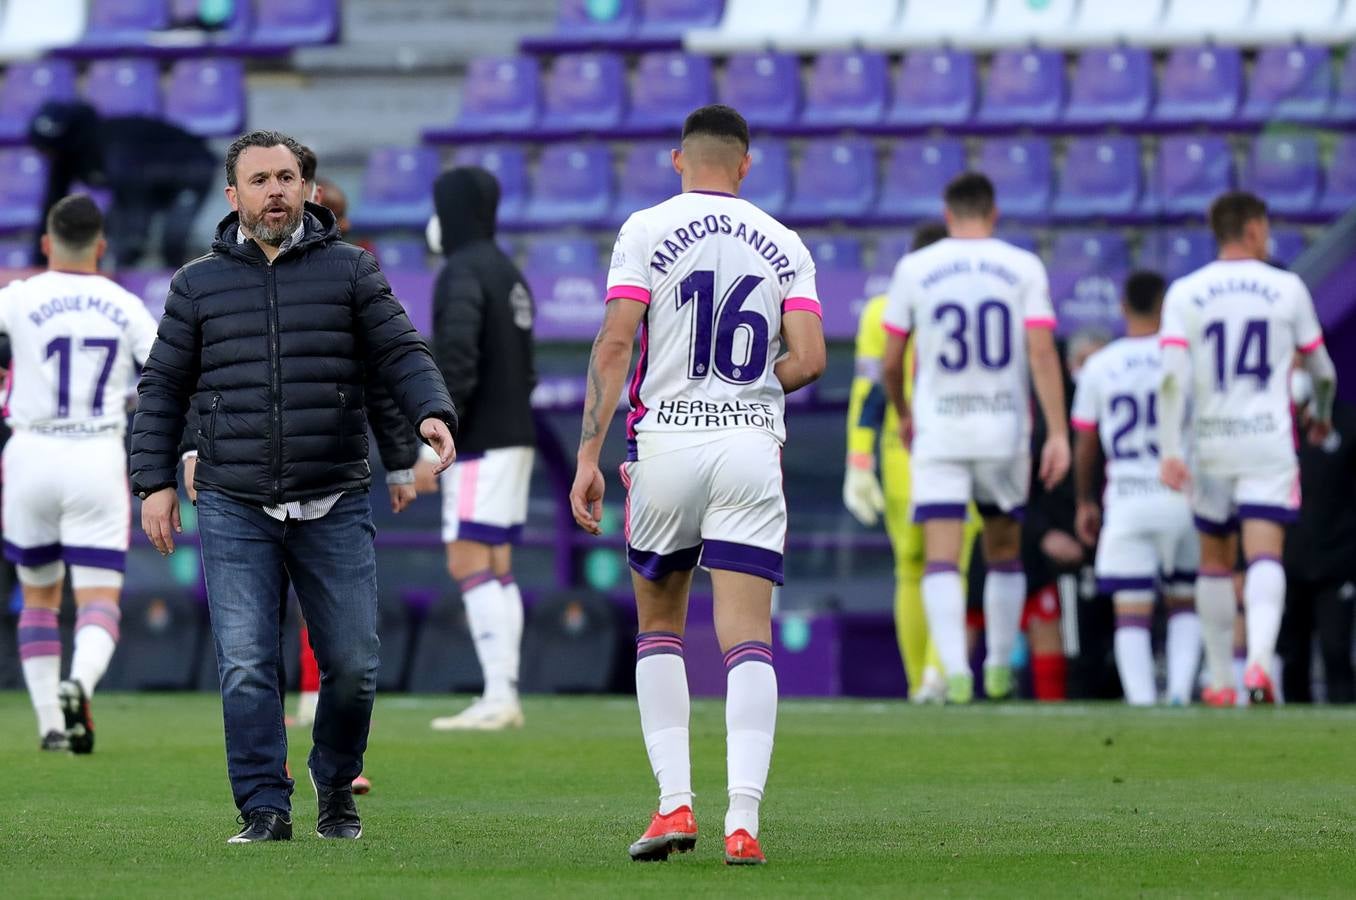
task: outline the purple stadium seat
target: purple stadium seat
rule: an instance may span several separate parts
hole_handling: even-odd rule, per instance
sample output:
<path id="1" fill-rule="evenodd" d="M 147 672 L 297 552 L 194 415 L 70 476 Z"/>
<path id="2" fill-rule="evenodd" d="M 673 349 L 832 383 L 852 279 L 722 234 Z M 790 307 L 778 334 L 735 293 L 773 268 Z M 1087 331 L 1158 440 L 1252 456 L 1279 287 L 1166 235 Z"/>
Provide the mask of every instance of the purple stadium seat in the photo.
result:
<path id="1" fill-rule="evenodd" d="M 1339 137 L 1333 150 L 1331 162 L 1327 170 L 1323 192 L 1318 204 L 1318 210 L 1327 215 L 1336 216 L 1344 214 L 1356 206 L 1356 134 L 1345 134 Z"/>
<path id="2" fill-rule="evenodd" d="M 977 90 L 976 64 L 974 56 L 968 52 L 948 49 L 931 50 L 916 50 L 906 54 L 894 83 L 893 100 L 884 122 L 886 129 L 926 129 L 939 126 L 968 124 L 974 112 Z"/>
<path id="3" fill-rule="evenodd" d="M 620 57 L 610 54 L 581 53 L 558 56 L 552 63 L 545 85 L 545 105 L 539 133 L 544 136 L 589 132 L 611 134 L 621 124 L 625 104 L 626 78 L 624 66 Z"/>
<path id="4" fill-rule="evenodd" d="M 43 211 L 42 207 L 47 177 L 47 163 L 39 153 L 30 147 L 0 149 L 0 232 L 11 232 L 35 228 L 41 224 Z"/>
<path id="5" fill-rule="evenodd" d="M 204 136 L 238 135 L 244 127 L 246 103 L 244 69 L 238 60 L 216 59 L 185 59 L 171 67 L 165 102 L 165 118 L 193 133 Z"/>
<path id="6" fill-rule="evenodd" d="M 680 51 L 647 53 L 639 58 L 635 70 L 629 110 L 623 130 L 629 134 L 671 134 L 679 132 L 686 116 L 690 111 L 713 102 L 715 90 L 710 57 L 689 55 Z"/>
<path id="7" fill-rule="evenodd" d="M 671 155 L 672 143 L 644 142 L 630 145 L 623 158 L 619 190 L 610 218 L 613 224 L 619 225 L 635 211 L 659 204 L 680 192 L 681 182 L 672 165 Z"/>
<path id="8" fill-rule="evenodd" d="M 1067 145 L 1065 160 L 1060 171 L 1059 184 L 1052 211 L 1056 218 L 1069 219 L 1127 216 L 1133 214 L 1140 203 L 1143 187 L 1139 140 L 1129 136 L 1108 135 L 1071 139 Z"/>
<path id="9" fill-rule="evenodd" d="M 533 273 L 591 275 L 597 273 L 601 267 L 598 244 L 591 238 L 557 235 L 531 239 L 527 245 L 525 268 Z"/>
<path id="10" fill-rule="evenodd" d="M 428 268 L 429 249 L 424 238 L 404 237 L 389 237 L 374 241 L 373 251 L 383 269 L 390 271 L 421 271 Z"/>
<path id="11" fill-rule="evenodd" d="M 422 229 L 433 213 L 432 185 L 440 170 L 440 161 L 436 149 L 424 147 L 387 147 L 374 150 L 369 156 L 362 184 L 361 201 L 355 206 L 352 218 L 355 229 L 372 230 L 407 228 Z"/>
<path id="12" fill-rule="evenodd" d="M 784 127 L 793 123 L 800 112 L 802 93 L 798 61 L 792 55 L 768 52 L 736 54 L 730 57 L 725 66 L 725 76 L 719 88 L 719 101 L 737 109 L 743 114 L 751 128 L 760 129 Z"/>
<path id="13" fill-rule="evenodd" d="M 942 187 L 966 168 L 966 150 L 961 140 L 952 138 L 917 138 L 895 141 L 886 168 L 884 180 L 873 217 L 880 222 L 897 222 L 940 218 L 942 214 Z"/>
<path id="14" fill-rule="evenodd" d="M 887 108 L 888 84 L 888 65 L 885 57 L 876 51 L 827 51 L 816 58 L 808 84 L 805 107 L 801 115 L 801 125 L 813 130 L 837 130 L 843 128 L 875 125 L 883 119 Z"/>
<path id="15" fill-rule="evenodd" d="M 977 169 L 987 174 L 994 183 L 1000 215 L 1010 218 L 1027 219 L 1040 219 L 1046 215 L 1051 201 L 1053 178 L 1051 145 L 1045 138 L 1014 138 L 987 141 L 982 147 Z"/>
<path id="16" fill-rule="evenodd" d="M 795 188 L 791 202 L 784 216 L 790 222 L 809 223 L 841 219 L 859 219 L 865 217 L 872 207 L 877 196 L 877 168 L 875 147 L 869 140 L 857 138 L 813 140 L 807 143 L 796 171 Z"/>
<path id="17" fill-rule="evenodd" d="M 1348 52 L 1338 76 L 1337 89 L 1328 116 L 1328 123 L 1338 127 L 1350 129 L 1356 121 L 1356 53 Z"/>
<path id="18" fill-rule="evenodd" d="M 1200 228 L 1156 231 L 1144 236 L 1138 266 L 1157 271 L 1170 281 L 1181 277 L 1216 259 L 1217 248 L 1214 238 L 1206 229 Z"/>
<path id="19" fill-rule="evenodd" d="M 1303 232 L 1297 229 L 1273 228 L 1270 233 L 1269 256 L 1271 260 L 1289 268 L 1307 247 L 1307 240 Z"/>
<path id="20" fill-rule="evenodd" d="M 1148 118 L 1154 96 L 1153 77 L 1153 60 L 1148 50 L 1139 48 L 1115 47 L 1086 50 L 1080 55 L 1071 81 L 1069 101 L 1063 113 L 1063 122 L 1067 124 L 1096 126 L 1115 125 L 1132 125 L 1144 122 Z"/>
<path id="21" fill-rule="evenodd" d="M 1123 235 L 1115 232 L 1083 231 L 1067 231 L 1056 234 L 1051 251 L 1050 282 L 1051 294 L 1061 335 L 1073 334 L 1085 328 L 1105 328 L 1119 334 L 1123 327 L 1119 304 L 1122 283 L 1130 268 L 1129 246 Z"/>
<path id="22" fill-rule="evenodd" d="M 157 117 L 161 114 L 160 69 L 155 61 L 143 59 L 114 59 L 96 61 L 88 68 L 84 90 L 85 97 L 104 117 L 121 116 L 138 116 Z"/>
<path id="23" fill-rule="evenodd" d="M 984 86 L 976 121 L 986 125 L 1004 126 L 1033 124 L 1046 125 L 1057 122 L 1065 100 L 1064 56 L 1060 51 L 1032 49 L 1008 49 L 995 52 Z"/>
<path id="24" fill-rule="evenodd" d="M 536 124 L 540 113 L 540 73 L 538 61 L 532 57 L 495 56 L 477 58 L 471 62 L 462 93 L 462 103 L 456 123 L 451 129 L 426 131 L 425 138 L 436 141 L 465 139 L 530 132 Z"/>
<path id="25" fill-rule="evenodd" d="M 687 29 L 713 27 L 719 23 L 724 6 L 723 0 L 641 0 L 639 25 L 635 36 L 641 40 L 680 40 Z"/>
<path id="26" fill-rule="evenodd" d="M 912 250 L 913 233 L 905 231 L 895 231 L 881 238 L 876 244 L 874 262 L 871 268 L 872 273 L 876 275 L 886 275 L 891 274 L 901 258 Z"/>
<path id="27" fill-rule="evenodd" d="M 0 269 L 24 269 L 34 266 L 33 249 L 33 241 L 27 238 L 11 238 L 0 241 Z"/>
<path id="28" fill-rule="evenodd" d="M 169 0 L 92 0 L 84 36 L 80 47 L 92 50 L 134 50 L 144 48 L 150 33 L 171 26 L 171 13 Z"/>
<path id="29" fill-rule="evenodd" d="M 850 235 L 817 236 L 805 242 L 818 271 L 859 271 L 863 269 L 863 246 L 860 238 Z"/>
<path id="30" fill-rule="evenodd" d="M 781 217 L 790 196 L 791 175 L 790 157 L 787 145 L 778 139 L 761 137 L 750 149 L 752 166 L 740 189 L 740 196 L 773 217 Z"/>
<path id="31" fill-rule="evenodd" d="M 552 33 L 527 39 L 521 42 L 521 48 L 529 52 L 566 52 L 592 47 L 623 46 L 630 42 L 640 18 L 640 0 L 617 0 L 611 3 L 600 3 L 595 0 L 559 0 L 555 29 Z"/>
<path id="32" fill-rule="evenodd" d="M 1330 56 L 1328 48 L 1297 46 L 1265 47 L 1259 51 L 1247 89 L 1247 94 L 1242 113 L 1244 120 L 1258 124 L 1276 121 L 1320 122 L 1327 114 L 1333 98 L 1333 80 Z"/>
<path id="33" fill-rule="evenodd" d="M 296 46 L 334 43 L 339 38 L 340 22 L 340 0 L 269 0 L 256 5 L 256 19 L 250 43 L 255 48 L 273 50 L 288 50 Z"/>
<path id="34" fill-rule="evenodd" d="M 1234 184 L 1234 168 L 1232 154 L 1224 137 L 1216 135 L 1173 135 L 1161 139 L 1153 173 L 1152 193 L 1143 209 L 1148 212 L 1158 212 L 1166 215 L 1200 217 L 1218 195 L 1232 188 Z"/>
<path id="35" fill-rule="evenodd" d="M 29 123 L 39 107 L 48 100 L 72 99 L 75 95 L 75 70 L 71 63 L 63 60 L 50 59 L 31 62 L 13 62 L 6 69 L 3 82 L 0 86 L 0 143 L 25 142 Z"/>
<path id="36" fill-rule="evenodd" d="M 1040 242 L 1039 237 L 1034 231 L 1018 228 L 1000 227 L 995 236 L 999 239 L 1030 252 L 1040 254 Z"/>
<path id="37" fill-rule="evenodd" d="M 1256 139 L 1249 157 L 1243 180 L 1244 187 L 1265 199 L 1272 214 L 1282 216 L 1302 216 L 1313 212 L 1318 200 L 1320 184 L 1319 151 L 1315 137 L 1300 135 L 1263 135 Z"/>
<path id="38" fill-rule="evenodd" d="M 1131 260 L 1129 243 L 1124 234 L 1111 230 L 1088 230 L 1076 229 L 1056 232 L 1052 244 L 1052 258 L 1083 270 L 1123 271 L 1129 269 Z"/>
<path id="39" fill-rule="evenodd" d="M 526 216 L 530 225 L 540 229 L 576 224 L 581 225 L 599 223 L 607 219 L 613 200 L 611 157 L 606 147 L 595 144 L 567 143 L 549 146 L 543 151 L 533 178 Z"/>
<path id="40" fill-rule="evenodd" d="M 1153 119 L 1160 124 L 1187 125 L 1202 123 L 1229 122 L 1235 118 L 1242 96 L 1243 85 L 1241 52 L 1235 47 L 1180 47 L 1170 54 L 1160 77 L 1159 98 Z"/>
<path id="41" fill-rule="evenodd" d="M 527 159 L 524 147 L 517 145 L 484 145 L 464 147 L 458 150 L 454 158 L 455 166 L 479 166 L 494 174 L 499 182 L 501 192 L 498 219 L 501 229 L 514 229 L 523 227 L 526 223 L 525 215 L 528 191 Z"/>

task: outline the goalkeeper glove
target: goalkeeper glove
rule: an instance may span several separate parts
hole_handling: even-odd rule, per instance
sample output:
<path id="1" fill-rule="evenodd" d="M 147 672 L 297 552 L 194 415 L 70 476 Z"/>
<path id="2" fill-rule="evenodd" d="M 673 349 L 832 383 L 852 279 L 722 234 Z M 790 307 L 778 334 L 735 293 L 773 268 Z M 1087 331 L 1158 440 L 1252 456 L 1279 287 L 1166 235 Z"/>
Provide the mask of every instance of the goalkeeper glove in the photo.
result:
<path id="1" fill-rule="evenodd" d="M 843 502 L 848 511 L 862 524 L 869 527 L 877 523 L 881 514 L 885 511 L 885 500 L 881 485 L 875 471 L 875 459 L 869 454 L 851 454 L 848 459 L 843 486 Z"/>

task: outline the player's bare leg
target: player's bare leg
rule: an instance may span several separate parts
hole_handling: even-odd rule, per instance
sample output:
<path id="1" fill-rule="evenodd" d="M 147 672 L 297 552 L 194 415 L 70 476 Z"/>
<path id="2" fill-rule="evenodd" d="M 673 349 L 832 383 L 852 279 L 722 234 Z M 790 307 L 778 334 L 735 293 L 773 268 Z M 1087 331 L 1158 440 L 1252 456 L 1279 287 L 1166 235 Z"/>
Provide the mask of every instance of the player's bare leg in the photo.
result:
<path id="1" fill-rule="evenodd" d="M 1237 603 L 1232 573 L 1237 551 L 1234 536 L 1200 532 L 1201 559 L 1196 586 L 1196 606 L 1200 622 L 1209 686 L 1201 694 L 1206 705 L 1230 707 L 1235 704 L 1236 696 L 1232 672 L 1233 640 Z"/>
<path id="2" fill-rule="evenodd" d="M 774 742 L 778 695 L 776 676 L 772 664 L 771 631 L 772 582 L 762 577 L 726 570 L 712 569 L 716 634 L 724 655 L 727 674 L 726 720 L 729 807 L 725 819 L 725 862 L 736 865 L 761 864 L 766 861 L 759 846 L 759 808 L 764 795 Z"/>
<path id="3" fill-rule="evenodd" d="M 985 689 L 989 699 L 999 700 L 1011 697 L 1015 688 L 1011 660 L 1021 626 L 1022 614 L 1026 599 L 1026 580 L 1020 556 L 1021 544 L 1021 525 L 1014 518 L 1004 515 L 985 516 L 982 539 L 988 568 L 983 595 L 986 638 Z"/>
<path id="4" fill-rule="evenodd" d="M 18 566 L 24 605 L 18 621 L 18 647 L 25 681 L 36 716 L 42 750 L 69 750 L 59 696 L 61 651 L 58 620 L 65 566 L 58 561 L 41 566 Z"/>
<path id="5" fill-rule="evenodd" d="M 1168 618 L 1166 642 L 1168 703 L 1175 706 L 1189 705 L 1201 664 L 1202 650 L 1202 626 L 1195 607 L 1194 592 L 1189 584 L 1170 584 L 1165 592 Z"/>
<path id="6" fill-rule="evenodd" d="M 964 584 L 958 570 L 964 531 L 964 521 L 959 518 L 932 518 L 923 523 L 926 561 L 922 589 L 931 637 L 946 674 L 948 685 L 948 702 L 969 703 L 973 695 L 973 677 L 970 669 L 965 627 L 966 607 Z"/>
<path id="7" fill-rule="evenodd" d="M 1243 551 L 1248 564 L 1244 587 L 1244 605 L 1247 634 L 1247 664 L 1243 683 L 1253 703 L 1271 703 L 1275 701 L 1273 676 L 1276 654 L 1276 645 L 1285 604 L 1286 580 L 1281 561 L 1284 539 L 1284 528 L 1278 523 L 1261 519 L 1245 519 L 1242 526 Z"/>
<path id="8" fill-rule="evenodd" d="M 1125 700 L 1130 706 L 1153 706 L 1157 698 L 1153 667 L 1153 657 L 1150 632 L 1155 594 L 1151 589 L 1117 591 L 1113 597 L 1115 616 L 1114 654 Z"/>
<path id="9" fill-rule="evenodd" d="M 686 852 L 694 848 L 698 832 L 693 814 L 689 740 L 690 700 L 683 653 L 683 639 L 692 574 L 690 570 L 673 572 L 651 581 L 632 571 L 638 616 L 636 694 L 647 752 L 659 789 L 659 805 L 646 832 L 628 848 L 634 861 L 665 861 L 672 852 Z"/>

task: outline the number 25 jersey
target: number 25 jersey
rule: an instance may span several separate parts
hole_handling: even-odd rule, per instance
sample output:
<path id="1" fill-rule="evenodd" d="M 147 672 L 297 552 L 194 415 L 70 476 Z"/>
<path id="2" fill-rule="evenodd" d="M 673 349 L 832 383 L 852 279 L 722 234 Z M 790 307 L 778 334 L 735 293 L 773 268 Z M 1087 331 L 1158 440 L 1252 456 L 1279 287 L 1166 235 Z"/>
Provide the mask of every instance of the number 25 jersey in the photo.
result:
<path id="1" fill-rule="evenodd" d="M 1294 467 L 1296 460 L 1289 388 L 1294 351 L 1313 352 L 1324 340 L 1309 292 L 1300 277 L 1257 260 L 1215 261 L 1172 283 L 1165 298 L 1161 335 L 1163 346 L 1186 346 L 1191 358 L 1194 431 L 1197 461 L 1202 470 L 1215 475 L 1233 475 Z"/>
<path id="2" fill-rule="evenodd" d="M 1055 323 L 1045 269 L 1036 255 L 995 238 L 967 239 L 947 238 L 900 259 L 889 288 L 884 328 L 897 334 L 911 334 L 915 345 L 915 378 L 912 408 L 914 439 L 911 453 L 919 460 L 1012 459 L 1030 452 L 1031 413 L 1025 328 L 1053 328 Z"/>
<path id="3" fill-rule="evenodd" d="M 784 311 L 803 310 L 820 314 L 813 260 L 797 235 L 752 204 L 731 195 L 691 191 L 633 214 L 621 228 L 613 253 L 607 288 L 607 302 L 625 298 L 649 305 L 641 329 L 640 357 L 629 387 L 630 412 L 626 423 L 632 456 L 644 455 L 644 436 L 658 433 L 714 437 L 731 430 L 754 429 L 785 441 L 784 392 L 772 369 L 781 349 L 781 318 Z"/>

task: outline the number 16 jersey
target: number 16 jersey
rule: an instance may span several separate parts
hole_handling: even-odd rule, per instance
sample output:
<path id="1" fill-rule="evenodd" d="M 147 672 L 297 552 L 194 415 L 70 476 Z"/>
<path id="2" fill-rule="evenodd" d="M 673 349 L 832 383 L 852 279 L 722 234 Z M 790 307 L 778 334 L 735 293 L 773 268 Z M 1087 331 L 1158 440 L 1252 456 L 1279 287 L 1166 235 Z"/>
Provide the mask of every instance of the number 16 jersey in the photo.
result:
<path id="1" fill-rule="evenodd" d="M 912 455 L 919 460 L 1012 459 L 1029 452 L 1031 419 L 1025 327 L 1052 328 L 1055 323 L 1044 266 L 1034 254 L 997 239 L 946 239 L 901 258 L 891 281 L 883 327 L 896 334 L 911 334 L 915 344 Z"/>
<path id="2" fill-rule="evenodd" d="M 624 298 L 649 305 L 642 327 L 640 357 L 628 390 L 631 410 L 626 422 L 632 458 L 644 458 L 647 434 L 690 435 L 697 443 L 736 430 L 750 429 L 771 434 L 779 443 L 785 440 L 784 392 L 772 369 L 781 349 L 781 318 L 784 311 L 803 310 L 820 314 L 813 261 L 798 235 L 753 205 L 732 195 L 690 191 L 633 214 L 621 228 L 613 253 L 607 288 L 607 302 Z"/>

